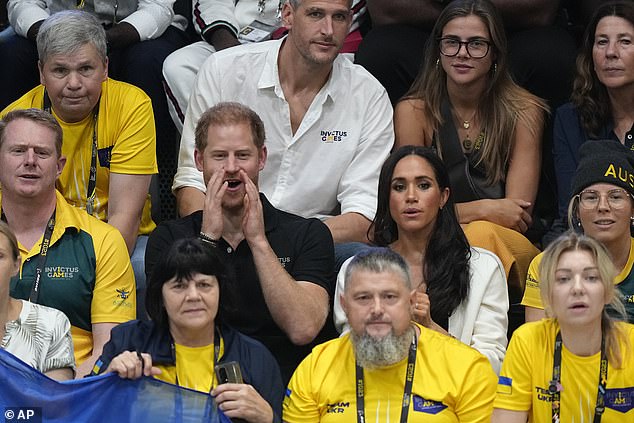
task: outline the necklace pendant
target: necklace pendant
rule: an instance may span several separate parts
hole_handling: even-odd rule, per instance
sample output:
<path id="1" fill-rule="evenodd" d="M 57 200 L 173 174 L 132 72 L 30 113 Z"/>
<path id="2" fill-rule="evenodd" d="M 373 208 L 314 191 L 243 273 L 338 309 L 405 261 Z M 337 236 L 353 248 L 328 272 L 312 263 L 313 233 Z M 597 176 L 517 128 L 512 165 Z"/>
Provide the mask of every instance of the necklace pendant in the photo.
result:
<path id="1" fill-rule="evenodd" d="M 467 137 L 468 138 L 464 139 L 462 143 L 463 145 L 464 150 L 468 152 L 469 151 L 472 149 L 473 144 L 471 140 Z"/>
<path id="2" fill-rule="evenodd" d="M 465 129 L 469 129 L 470 127 L 470 122 L 468 121 L 463 121 L 463 128 Z"/>

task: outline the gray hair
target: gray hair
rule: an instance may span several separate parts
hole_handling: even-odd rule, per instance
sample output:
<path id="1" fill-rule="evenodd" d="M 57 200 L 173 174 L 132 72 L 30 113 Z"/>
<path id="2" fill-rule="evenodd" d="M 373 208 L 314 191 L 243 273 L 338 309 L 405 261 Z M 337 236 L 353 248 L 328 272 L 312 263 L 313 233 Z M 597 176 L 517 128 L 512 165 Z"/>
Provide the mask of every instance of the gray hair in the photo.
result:
<path id="1" fill-rule="evenodd" d="M 102 62 L 105 63 L 107 58 L 107 53 L 106 34 L 104 29 L 97 19 L 89 13 L 78 10 L 69 10 L 56 13 L 48 17 L 40 27 L 37 37 L 37 49 L 40 62 L 43 63 L 51 56 L 69 54 L 73 53 L 86 44 L 90 44 L 94 46 Z"/>
<path id="2" fill-rule="evenodd" d="M 408 291 L 412 289 L 409 266 L 399 254 L 388 248 L 384 247 L 372 247 L 357 254 L 350 262 L 345 272 L 345 280 L 349 282 L 353 274 L 358 271 L 367 271 L 376 273 L 389 272 L 396 274 L 401 278 Z M 345 284 L 344 291 L 348 289 L 349 283 Z"/>
<path id="3" fill-rule="evenodd" d="M 57 157 L 60 157 L 62 153 L 62 146 L 63 132 L 61 126 L 52 114 L 37 108 L 32 108 L 28 109 L 18 109 L 8 112 L 0 121 L 0 149 L 5 141 L 6 133 L 6 129 L 9 123 L 21 119 L 28 120 L 45 127 L 53 131 L 55 135 L 55 146 Z"/>

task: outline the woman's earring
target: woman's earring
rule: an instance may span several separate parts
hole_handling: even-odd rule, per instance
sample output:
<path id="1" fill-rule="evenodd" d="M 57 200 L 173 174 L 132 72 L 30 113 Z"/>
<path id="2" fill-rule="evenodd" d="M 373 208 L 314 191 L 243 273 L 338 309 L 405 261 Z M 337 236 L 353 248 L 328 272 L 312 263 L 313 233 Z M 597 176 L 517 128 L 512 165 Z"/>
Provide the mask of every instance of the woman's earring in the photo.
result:
<path id="1" fill-rule="evenodd" d="M 634 226 L 634 216 L 631 216 L 630 221 L 631 219 L 631 225 Z"/>
<path id="2" fill-rule="evenodd" d="M 438 58 L 435 65 L 436 65 L 436 69 L 438 69 L 440 64 L 440 59 Z"/>
<path id="3" fill-rule="evenodd" d="M 493 71 L 494 75 L 497 71 L 497 63 L 494 63 Z"/>

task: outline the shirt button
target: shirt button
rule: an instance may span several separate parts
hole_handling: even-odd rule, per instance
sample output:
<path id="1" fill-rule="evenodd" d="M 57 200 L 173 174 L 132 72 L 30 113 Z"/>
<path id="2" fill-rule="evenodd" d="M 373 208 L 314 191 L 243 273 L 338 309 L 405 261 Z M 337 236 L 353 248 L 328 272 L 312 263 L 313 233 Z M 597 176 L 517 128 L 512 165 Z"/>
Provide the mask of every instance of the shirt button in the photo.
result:
<path id="1" fill-rule="evenodd" d="M 233 251 L 231 247 L 227 247 L 227 253 L 232 253 L 232 251 Z"/>

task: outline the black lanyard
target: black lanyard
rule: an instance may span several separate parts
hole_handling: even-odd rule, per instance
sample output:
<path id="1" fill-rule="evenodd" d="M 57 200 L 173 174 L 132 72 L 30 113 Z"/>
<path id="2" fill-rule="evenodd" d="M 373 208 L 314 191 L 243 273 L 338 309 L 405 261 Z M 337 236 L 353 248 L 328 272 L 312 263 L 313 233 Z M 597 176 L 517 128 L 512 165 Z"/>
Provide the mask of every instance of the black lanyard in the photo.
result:
<path id="1" fill-rule="evenodd" d="M 47 254 L 55 224 L 55 218 L 56 212 L 54 210 L 47 224 L 44 234 L 36 264 L 34 281 L 32 287 L 29 297 L 29 301 L 33 303 L 37 303 L 39 298 L 41 279 L 42 274 L 47 258 Z M 2 221 L 7 222 L 4 212 L 2 212 L 1 217 Z"/>
<path id="2" fill-rule="evenodd" d="M 558 331 L 555 343 L 553 371 L 552 379 L 549 386 L 549 391 L 552 396 L 552 423 L 560 423 L 560 393 L 563 388 L 561 386 L 561 367 L 562 341 L 560 332 Z M 601 349 L 601 355 L 598 390 L 593 423 L 600 423 L 605 408 L 604 403 L 604 398 L 606 390 L 608 367 L 605 348 L 605 341 L 602 336 Z"/>
<path id="3" fill-rule="evenodd" d="M 409 407 L 411 400 L 412 389 L 416 359 L 417 343 L 417 336 L 414 334 L 409 350 L 404 391 L 403 396 L 402 407 L 400 421 L 402 423 L 406 423 L 408 418 Z M 364 395 L 365 390 L 363 368 L 356 363 L 356 377 L 357 381 L 356 386 L 357 422 L 360 423 L 365 423 L 365 418 Z"/>
<path id="4" fill-rule="evenodd" d="M 214 332 L 214 350 L 213 365 L 214 369 L 219 359 L 221 334 L 217 326 Z M 171 343 L 172 354 L 175 360 L 176 354 L 175 345 L 173 341 Z M 177 369 L 175 364 L 175 385 L 180 386 L 178 378 Z M 213 381 L 215 377 L 215 371 L 212 377 L 212 388 L 213 386 Z"/>
<path id="5" fill-rule="evenodd" d="M 94 204 L 96 193 L 97 154 L 98 145 L 97 142 L 97 134 L 98 132 L 97 127 L 100 99 L 95 106 L 93 112 L 93 127 L 92 142 L 91 161 L 89 178 L 86 197 L 86 212 L 92 216 L 94 209 Z M 45 89 L 43 99 L 43 110 L 51 114 L 51 101 Z"/>

